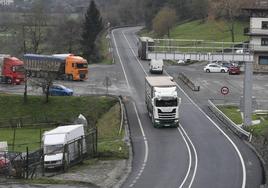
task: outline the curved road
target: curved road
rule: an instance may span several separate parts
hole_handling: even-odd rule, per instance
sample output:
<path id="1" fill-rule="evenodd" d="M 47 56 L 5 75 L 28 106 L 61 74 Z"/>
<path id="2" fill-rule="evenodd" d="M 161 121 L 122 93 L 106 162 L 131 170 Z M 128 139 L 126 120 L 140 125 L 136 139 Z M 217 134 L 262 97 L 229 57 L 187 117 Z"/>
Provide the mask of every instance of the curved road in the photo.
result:
<path id="1" fill-rule="evenodd" d="M 159 129 L 153 128 L 147 114 L 144 101 L 144 76 L 149 75 L 148 68 L 148 62 L 144 61 L 139 61 L 136 57 L 136 48 L 137 38 L 135 34 L 140 28 L 123 28 L 112 30 L 112 37 L 117 61 L 120 62 L 122 67 L 130 94 L 133 100 L 127 101 L 127 112 L 129 119 L 131 138 L 133 145 L 133 166 L 132 171 L 122 187 L 153 188 L 159 188 L 168 187 L 172 188 L 187 187 L 206 188 L 210 187 L 215 188 L 242 188 L 246 187 L 251 188 L 260 186 L 262 179 L 261 169 L 259 161 L 252 151 L 247 147 L 245 143 L 227 131 L 227 134 L 219 125 L 206 115 L 204 111 L 193 102 L 179 86 L 179 94 L 182 98 L 180 128 L 171 128 Z"/>

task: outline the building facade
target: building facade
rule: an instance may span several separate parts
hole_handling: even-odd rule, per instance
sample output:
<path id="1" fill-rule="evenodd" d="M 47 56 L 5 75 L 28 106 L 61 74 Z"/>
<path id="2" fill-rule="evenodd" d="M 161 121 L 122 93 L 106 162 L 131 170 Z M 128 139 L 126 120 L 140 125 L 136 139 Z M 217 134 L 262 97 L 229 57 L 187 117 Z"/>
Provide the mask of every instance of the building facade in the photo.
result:
<path id="1" fill-rule="evenodd" d="M 266 7 L 266 2 L 260 6 L 260 4 L 253 8 L 247 8 L 243 10 L 246 10 L 250 15 L 250 23 L 249 28 L 245 29 L 244 33 L 250 37 L 249 45 L 254 55 L 254 62 L 253 69 L 254 67 L 254 72 L 268 72 L 268 2 Z"/>

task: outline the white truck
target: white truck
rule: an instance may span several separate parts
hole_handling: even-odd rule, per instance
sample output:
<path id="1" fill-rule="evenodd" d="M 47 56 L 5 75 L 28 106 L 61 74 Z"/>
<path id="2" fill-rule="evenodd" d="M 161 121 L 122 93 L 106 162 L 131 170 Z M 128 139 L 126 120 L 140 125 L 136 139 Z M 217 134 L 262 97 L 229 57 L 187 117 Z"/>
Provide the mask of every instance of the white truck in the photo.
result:
<path id="1" fill-rule="evenodd" d="M 44 160 L 44 166 L 47 170 L 49 168 L 64 167 L 64 165 L 68 165 L 70 162 L 75 160 L 81 154 L 85 154 L 86 152 L 85 135 L 84 130 L 84 126 L 81 124 L 75 124 L 77 125 L 72 125 L 60 126 L 56 128 L 49 131 L 44 132 L 42 140 L 43 140 Z M 82 143 L 82 147 L 78 145 L 78 140 L 81 139 L 80 143 Z M 66 149 L 68 152 L 64 151 Z"/>
<path id="2" fill-rule="evenodd" d="M 178 95 L 176 83 L 173 81 L 171 77 L 167 76 L 147 76 L 145 79 L 145 101 L 147 108 L 150 119 L 151 118 L 153 126 L 156 127 L 178 127 L 179 125 L 179 108 L 181 103 L 181 99 Z"/>
<path id="3" fill-rule="evenodd" d="M 151 59 L 149 65 L 149 69 L 151 73 L 158 73 L 162 74 L 163 72 L 163 68 L 164 64 L 162 59 Z"/>

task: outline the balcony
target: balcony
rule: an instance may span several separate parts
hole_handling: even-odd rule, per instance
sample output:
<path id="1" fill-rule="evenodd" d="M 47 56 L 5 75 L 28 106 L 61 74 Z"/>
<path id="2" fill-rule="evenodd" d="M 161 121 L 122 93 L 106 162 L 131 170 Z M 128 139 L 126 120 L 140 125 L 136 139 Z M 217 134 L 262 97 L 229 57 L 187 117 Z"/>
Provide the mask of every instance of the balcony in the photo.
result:
<path id="1" fill-rule="evenodd" d="M 268 52 L 268 46 L 263 45 L 251 44 L 250 43 L 249 49 L 250 47 L 250 51 L 259 52 Z"/>
<path id="2" fill-rule="evenodd" d="M 268 36 L 268 27 L 267 29 L 259 28 L 244 28 L 244 35 L 253 36 Z"/>

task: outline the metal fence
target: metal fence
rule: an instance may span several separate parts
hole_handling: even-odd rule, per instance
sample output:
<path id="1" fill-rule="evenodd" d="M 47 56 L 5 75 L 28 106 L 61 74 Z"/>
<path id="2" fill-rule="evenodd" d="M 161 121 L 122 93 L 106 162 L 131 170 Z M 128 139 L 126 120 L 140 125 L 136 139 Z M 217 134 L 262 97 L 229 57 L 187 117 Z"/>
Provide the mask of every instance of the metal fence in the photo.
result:
<path id="1" fill-rule="evenodd" d="M 71 141 L 59 148 L 51 149 L 53 150 L 47 151 L 43 147 L 33 152 L 29 152 L 27 147 L 25 152 L 0 152 L 0 176 L 4 176 L 8 178 L 17 178 L 32 179 L 36 177 L 45 176 L 50 176 L 56 173 L 61 173 L 68 170 L 72 166 L 76 164 L 80 163 L 84 160 L 96 156 L 97 152 L 97 128 L 92 128 L 86 131 L 86 135 L 78 138 Z M 58 154 L 62 152 L 62 158 L 60 162 L 51 160 L 49 161 L 45 161 L 46 156 Z"/>

